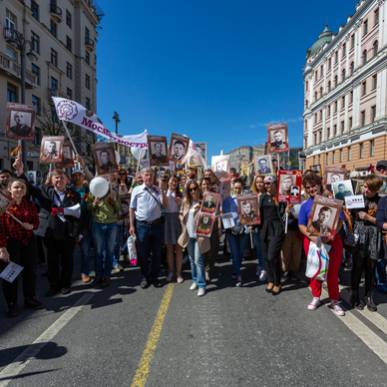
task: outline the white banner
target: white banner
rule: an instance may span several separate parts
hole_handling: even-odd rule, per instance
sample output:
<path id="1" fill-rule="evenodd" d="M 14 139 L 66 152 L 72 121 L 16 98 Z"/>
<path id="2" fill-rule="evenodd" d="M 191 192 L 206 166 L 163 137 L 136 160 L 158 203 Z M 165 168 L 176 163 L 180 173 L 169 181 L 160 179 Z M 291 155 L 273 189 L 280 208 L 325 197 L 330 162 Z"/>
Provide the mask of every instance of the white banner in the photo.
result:
<path id="1" fill-rule="evenodd" d="M 147 130 L 144 130 L 142 133 L 134 135 L 128 135 L 121 137 L 111 132 L 100 122 L 95 114 L 91 115 L 84 106 L 74 101 L 68 99 L 57 97 L 52 97 L 55 105 L 57 115 L 60 120 L 72 123 L 88 130 L 96 134 L 104 137 L 113 142 L 129 147 L 148 148 L 147 139 Z"/>

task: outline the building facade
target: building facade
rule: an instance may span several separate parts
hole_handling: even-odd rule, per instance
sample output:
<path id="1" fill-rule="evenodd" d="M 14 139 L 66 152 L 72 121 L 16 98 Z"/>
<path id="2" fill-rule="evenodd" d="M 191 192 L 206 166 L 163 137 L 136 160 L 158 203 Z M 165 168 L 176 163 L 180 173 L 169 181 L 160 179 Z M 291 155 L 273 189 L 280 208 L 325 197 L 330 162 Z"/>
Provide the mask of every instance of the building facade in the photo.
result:
<path id="1" fill-rule="evenodd" d="M 102 14 L 93 0 L 13 0 L 11 1 L 0 1 L 0 122 L 5 123 L 5 108 L 7 102 L 22 102 L 21 77 L 21 53 L 15 42 L 17 36 L 22 34 L 27 41 L 25 67 L 25 103 L 34 106 L 37 114 L 35 142 L 26 142 L 28 169 L 38 169 L 40 139 L 43 134 L 56 134 L 54 129 L 62 135 L 65 135 L 54 115 L 51 96 L 60 96 L 76 100 L 90 110 L 96 112 L 96 54 L 97 28 Z M 82 154 L 90 155 L 90 146 L 94 141 L 93 135 L 77 128 L 71 128 L 78 151 Z M 3 123 L 0 138 L 0 168 L 10 168 L 9 151 L 17 144 L 4 137 L 4 125 Z"/>
<path id="2" fill-rule="evenodd" d="M 320 165 L 322 169 L 326 167 L 339 167 L 344 165 L 349 170 L 364 169 L 382 159 L 386 159 L 387 119 L 387 2 L 383 0 L 363 0 L 357 4 L 355 12 L 339 30 L 336 34 L 325 28 L 319 38 L 307 52 L 307 57 L 304 73 L 304 88 L 305 92 L 304 109 L 304 151 L 306 156 L 305 167 L 310 168 L 314 165 Z"/>

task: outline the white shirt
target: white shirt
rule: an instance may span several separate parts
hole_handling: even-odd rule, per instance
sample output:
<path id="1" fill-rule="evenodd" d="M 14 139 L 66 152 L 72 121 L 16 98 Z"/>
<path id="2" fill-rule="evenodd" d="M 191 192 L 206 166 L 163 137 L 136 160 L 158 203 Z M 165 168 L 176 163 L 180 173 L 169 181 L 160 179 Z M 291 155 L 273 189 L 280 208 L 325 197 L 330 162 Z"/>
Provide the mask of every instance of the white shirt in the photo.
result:
<path id="1" fill-rule="evenodd" d="M 196 229 L 195 214 L 196 210 L 195 205 L 196 207 L 197 202 L 193 202 L 191 206 L 188 214 L 186 226 L 187 230 L 187 232 L 190 238 L 196 238 Z"/>
<path id="2" fill-rule="evenodd" d="M 135 209 L 136 219 L 140 221 L 153 222 L 161 217 L 161 196 L 160 192 L 158 188 L 154 186 L 150 187 L 145 186 L 143 183 L 142 185 L 135 187 L 132 192 L 130 204 L 130 208 Z"/>
<path id="3" fill-rule="evenodd" d="M 175 192 L 168 190 L 167 195 L 168 206 L 165 210 L 166 213 L 179 213 L 180 209 L 179 206 L 176 201 L 176 192 Z"/>

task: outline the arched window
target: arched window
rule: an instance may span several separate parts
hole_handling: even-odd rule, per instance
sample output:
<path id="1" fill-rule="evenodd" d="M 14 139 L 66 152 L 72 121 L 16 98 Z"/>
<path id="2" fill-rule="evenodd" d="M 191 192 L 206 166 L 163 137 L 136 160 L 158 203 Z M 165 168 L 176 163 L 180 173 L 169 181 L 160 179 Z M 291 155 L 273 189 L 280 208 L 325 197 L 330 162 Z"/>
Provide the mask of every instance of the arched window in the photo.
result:
<path id="1" fill-rule="evenodd" d="M 375 40 L 373 44 L 373 56 L 376 56 L 378 52 L 378 40 Z"/>
<path id="2" fill-rule="evenodd" d="M 350 65 L 350 71 L 351 75 L 353 75 L 355 67 L 355 64 L 353 60 Z"/>
<path id="3" fill-rule="evenodd" d="M 331 91 L 331 81 L 328 81 L 328 92 Z"/>
<path id="4" fill-rule="evenodd" d="M 344 81 L 346 77 L 346 72 L 344 68 L 342 71 L 342 81 Z"/>
<path id="5" fill-rule="evenodd" d="M 365 49 L 362 54 L 362 62 L 364 65 L 367 61 L 367 50 Z"/>

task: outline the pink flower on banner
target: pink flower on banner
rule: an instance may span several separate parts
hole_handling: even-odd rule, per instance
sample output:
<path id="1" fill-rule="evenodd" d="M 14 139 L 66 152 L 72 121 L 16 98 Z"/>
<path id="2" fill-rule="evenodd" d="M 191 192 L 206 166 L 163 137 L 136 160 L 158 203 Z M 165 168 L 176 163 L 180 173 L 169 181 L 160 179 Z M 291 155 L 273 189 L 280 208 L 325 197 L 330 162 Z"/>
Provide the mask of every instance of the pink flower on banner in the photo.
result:
<path id="1" fill-rule="evenodd" d="M 59 119 L 62 120 L 66 120 L 68 121 L 74 119 L 78 113 L 77 105 L 73 101 L 65 100 L 61 100 L 57 105 L 57 114 Z"/>

